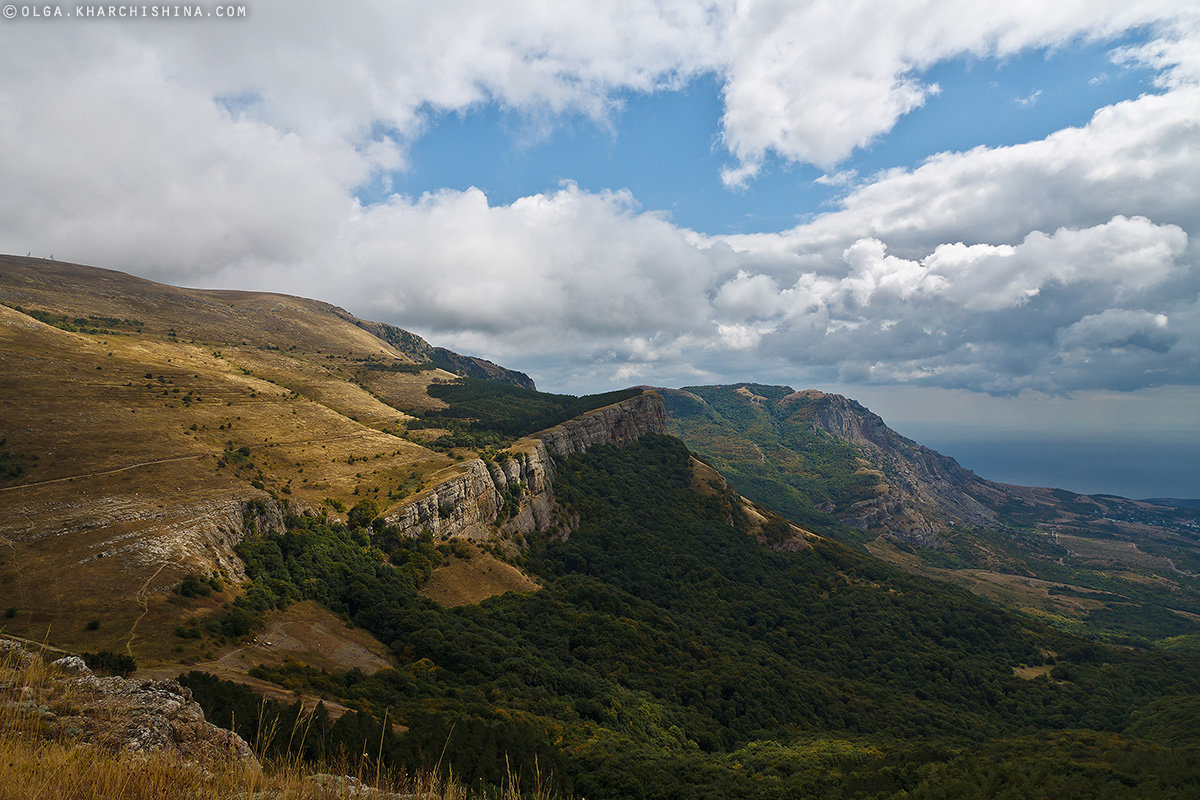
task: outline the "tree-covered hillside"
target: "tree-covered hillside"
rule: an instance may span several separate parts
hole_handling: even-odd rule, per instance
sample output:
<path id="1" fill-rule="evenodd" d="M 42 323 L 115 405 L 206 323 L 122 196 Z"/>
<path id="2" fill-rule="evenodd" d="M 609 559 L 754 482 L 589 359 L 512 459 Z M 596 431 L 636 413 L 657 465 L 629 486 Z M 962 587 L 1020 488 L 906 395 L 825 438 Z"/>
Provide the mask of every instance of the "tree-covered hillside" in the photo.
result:
<path id="1" fill-rule="evenodd" d="M 739 492 L 796 521 L 829 527 L 837 525 L 837 515 L 845 512 L 856 503 L 879 495 L 880 474 L 866 470 L 858 448 L 808 424 L 810 403 L 782 403 L 784 398 L 794 393 L 789 387 L 748 384 L 734 386 L 708 386 L 662 391 L 668 410 L 668 430 L 715 466 Z M 843 529 L 847 538 L 857 541 L 862 536 Z"/>
<path id="2" fill-rule="evenodd" d="M 299 666 L 261 671 L 259 677 L 323 692 L 380 721 L 384 715 L 407 726 L 406 734 L 378 734 L 384 757 L 399 765 L 441 761 L 467 780 L 496 781 L 507 759 L 526 774 L 550 768 L 564 787 L 589 798 L 870 797 L 969 797 L 981 786 L 1003 787 L 1010 797 L 1042 797 L 1049 786 L 1071 788 L 1062 797 L 1177 797 L 1200 778 L 1200 749 L 1180 733 L 1169 707 L 1200 696 L 1200 665 L 1193 656 L 1111 648 L 1074 638 L 955 589 L 909 575 L 830 540 L 796 553 L 777 553 L 754 541 L 731 495 L 694 493 L 687 450 L 674 438 L 651 437 L 632 447 L 602 447 L 560 463 L 557 490 L 583 522 L 568 539 L 534 540 L 526 563 L 546 584 L 540 592 L 499 596 L 476 606 L 444 609 L 416 595 L 415 585 L 438 550 L 428 543 L 397 542 L 387 528 L 350 530 L 305 517 L 291 519 L 293 533 L 249 538 L 242 549 L 255 586 L 247 595 L 267 605 L 307 596 L 328 605 L 390 645 L 400 666 L 374 674 L 326 674 Z M 219 705 L 222 689 L 209 681 L 199 696 Z"/>
<path id="3" fill-rule="evenodd" d="M 738 384 L 662 390 L 668 410 L 668 430 L 723 473 L 734 489 L 759 504 L 919 574 L 945 580 L 1074 632 L 1140 647 L 1174 644 L 1200 634 L 1200 515 L 1196 511 L 1106 496 L 1085 496 L 1057 489 L 1010 486 L 991 482 L 961 467 L 952 459 L 899 435 L 870 411 L 850 399 L 815 391 L 794 391 L 790 387 Z"/>

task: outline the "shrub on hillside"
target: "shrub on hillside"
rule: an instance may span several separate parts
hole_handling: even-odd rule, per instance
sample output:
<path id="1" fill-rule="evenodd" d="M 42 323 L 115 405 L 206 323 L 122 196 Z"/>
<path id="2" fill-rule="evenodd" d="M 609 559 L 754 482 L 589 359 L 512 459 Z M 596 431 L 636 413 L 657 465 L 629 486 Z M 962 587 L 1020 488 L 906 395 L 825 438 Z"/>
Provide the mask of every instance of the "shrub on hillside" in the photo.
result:
<path id="1" fill-rule="evenodd" d="M 106 649 L 95 653 L 82 653 L 81 656 L 88 667 L 94 671 L 102 672 L 123 677 L 128 677 L 138 668 L 135 659 L 128 655 L 115 653 Z"/>
<path id="2" fill-rule="evenodd" d="M 367 498 L 361 501 L 351 508 L 348 517 L 348 525 L 352 528 L 364 528 L 369 527 L 374 519 L 379 516 L 379 511 L 378 504 L 372 499 Z"/>

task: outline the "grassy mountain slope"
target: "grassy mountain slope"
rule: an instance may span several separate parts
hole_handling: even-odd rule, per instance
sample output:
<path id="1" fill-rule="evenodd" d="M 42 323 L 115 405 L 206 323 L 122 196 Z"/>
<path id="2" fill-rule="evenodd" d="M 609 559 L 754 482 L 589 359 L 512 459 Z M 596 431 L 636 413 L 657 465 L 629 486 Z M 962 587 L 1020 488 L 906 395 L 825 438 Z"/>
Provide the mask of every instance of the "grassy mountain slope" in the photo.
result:
<path id="1" fill-rule="evenodd" d="M 417 336 L 392 326 L 358 320 L 342 309 L 317 301 L 268 293 L 200 290 L 168 286 L 110 270 L 4 255 L 0 260 L 0 545 L 0 623 L 8 633 L 85 650 L 107 649 L 136 656 L 144 663 L 221 657 L 208 643 L 173 637 L 170 632 L 196 614 L 212 613 L 234 597 L 243 569 L 232 548 L 245 530 L 282 526 L 275 502 L 339 515 L 367 498 L 385 511 L 456 471 L 483 446 L 502 447 L 514 437 L 494 430 L 486 414 L 461 414 L 454 396 L 430 396 L 431 386 L 452 392 L 459 377 L 437 364 L 488 377 L 495 394 L 539 397 L 527 376 L 431 346 Z M 181 597 L 176 588 L 190 574 L 221 576 L 205 596 Z M 552 415 L 578 398 L 545 401 L 538 413 Z M 506 420 L 513 431 L 524 434 L 533 415 Z M 432 410 L 455 416 L 421 421 Z"/>
<path id="2" fill-rule="evenodd" d="M 909 570 L 962 585 L 985 596 L 1040 615 L 1063 626 L 1119 637 L 1156 640 L 1200 632 L 1200 518 L 1194 510 L 1106 496 L 1083 496 L 1060 490 L 1011 486 L 984 480 L 955 462 L 892 431 L 878 417 L 852 400 L 819 392 L 749 384 L 661 390 L 668 404 L 669 429 L 723 472 L 736 489 L 760 504 L 852 542 L 864 542 L 871 552 Z"/>

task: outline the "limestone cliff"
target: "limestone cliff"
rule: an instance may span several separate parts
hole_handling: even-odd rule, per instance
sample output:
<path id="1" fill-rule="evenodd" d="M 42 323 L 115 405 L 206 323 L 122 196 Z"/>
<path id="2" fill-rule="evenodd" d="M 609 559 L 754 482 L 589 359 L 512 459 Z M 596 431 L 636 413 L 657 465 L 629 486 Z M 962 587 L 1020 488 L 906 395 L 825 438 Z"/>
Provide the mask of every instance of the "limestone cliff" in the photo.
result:
<path id="1" fill-rule="evenodd" d="M 741 384 L 729 386 L 702 386 L 663 391 L 669 411 L 670 430 L 698 453 L 707 457 L 739 487 L 781 512 L 801 519 L 812 510 L 828 514 L 851 527 L 936 547 L 947 532 L 956 527 L 992 527 L 998 522 L 992 498 L 1004 493 L 953 460 L 896 433 L 877 415 L 851 399 L 814 390 L 797 391 L 785 386 Z"/>
<path id="2" fill-rule="evenodd" d="M 245 577 L 241 560 L 235 554 L 235 548 L 245 535 L 256 532 L 281 532 L 284 527 L 283 510 L 267 493 L 254 490 L 236 492 L 227 491 L 196 492 L 167 508 L 154 496 L 129 492 L 99 497 L 71 497 L 52 504 L 38 504 L 39 495 L 27 504 L 13 506 L 11 516 L 0 521 L 0 542 L 38 552 L 53 552 L 60 560 L 65 571 L 55 576 L 60 583 L 78 581 L 84 572 L 94 573 L 102 565 L 119 565 L 119 570 L 132 575 L 154 576 L 146 586 L 153 591 L 166 590 L 187 572 L 222 573 L 237 582 Z M 13 563 L 23 571 L 29 561 L 13 553 Z"/>
<path id="3" fill-rule="evenodd" d="M 870 460 L 883 476 L 880 496 L 858 502 L 841 521 L 864 530 L 888 530 L 927 544 L 950 523 L 986 526 L 997 524 L 996 513 L 971 495 L 986 495 L 986 483 L 951 458 L 919 444 L 891 430 L 880 417 L 850 398 L 806 389 L 784 397 L 779 403 L 784 406 L 804 404 L 811 429 L 823 432 L 865 449 Z"/>
<path id="4" fill-rule="evenodd" d="M 283 510 L 275 500 L 264 493 L 256 492 L 254 497 L 228 496 L 182 505 L 170 516 L 143 508 L 132 508 L 123 518 L 111 512 L 102 523 L 110 532 L 118 529 L 117 522 L 136 521 L 142 525 L 126 533 L 119 533 L 92 544 L 88 555 L 78 561 L 82 565 L 98 559 L 117 556 L 136 563 L 152 566 L 165 563 L 179 565 L 189 570 L 202 573 L 221 573 L 236 581 L 245 579 L 243 564 L 235 554 L 235 548 L 246 535 L 257 533 L 281 533 L 285 528 Z M 153 588 L 160 589 L 177 581 L 178 575 L 163 573 L 161 584 Z"/>
<path id="5" fill-rule="evenodd" d="M 591 447 L 602 444 L 625 444 L 649 434 L 661 434 L 665 432 L 666 418 L 665 406 L 660 395 L 655 392 L 645 392 L 641 395 L 584 414 L 533 436 L 543 442 L 551 454 L 560 457 L 584 452 Z"/>
<path id="6" fill-rule="evenodd" d="M 665 433 L 665 409 L 661 396 L 651 391 L 587 413 L 514 443 L 507 459 L 489 462 L 477 459 L 456 466 L 429 491 L 384 513 L 384 519 L 414 538 L 425 531 L 438 539 L 462 538 L 480 540 L 493 538 L 498 531 L 510 534 L 523 534 L 553 526 L 553 458 L 582 453 L 597 445 L 629 443 L 645 435 Z"/>

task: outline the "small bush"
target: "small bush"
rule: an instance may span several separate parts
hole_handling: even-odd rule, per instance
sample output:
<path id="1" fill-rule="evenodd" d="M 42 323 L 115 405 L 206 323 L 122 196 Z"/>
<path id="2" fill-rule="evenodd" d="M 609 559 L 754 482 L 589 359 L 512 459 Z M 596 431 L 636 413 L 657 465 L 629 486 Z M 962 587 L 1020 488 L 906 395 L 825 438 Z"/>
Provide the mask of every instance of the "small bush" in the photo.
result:
<path id="1" fill-rule="evenodd" d="M 180 595 L 190 598 L 209 596 L 213 590 L 213 588 L 209 581 L 195 574 L 188 574 L 183 580 L 177 590 Z"/>
<path id="2" fill-rule="evenodd" d="M 194 623 L 190 626 L 177 626 L 174 632 L 177 637 L 186 639 L 191 638 L 197 639 L 201 637 L 201 632 L 198 627 L 197 628 Z"/>
<path id="3" fill-rule="evenodd" d="M 350 511 L 348 517 L 348 525 L 352 528 L 362 528 L 369 527 L 371 523 L 379 514 L 378 504 L 372 499 L 364 499 L 355 505 Z"/>
<path id="4" fill-rule="evenodd" d="M 137 668 L 136 662 L 130 655 L 118 654 L 107 650 L 103 650 L 96 653 L 82 653 L 81 656 L 89 668 L 93 670 L 128 678 Z"/>
<path id="5" fill-rule="evenodd" d="M 218 633 L 231 639 L 240 639 L 252 631 L 262 626 L 263 622 L 262 614 L 242 605 L 234 604 L 216 623 Z"/>

